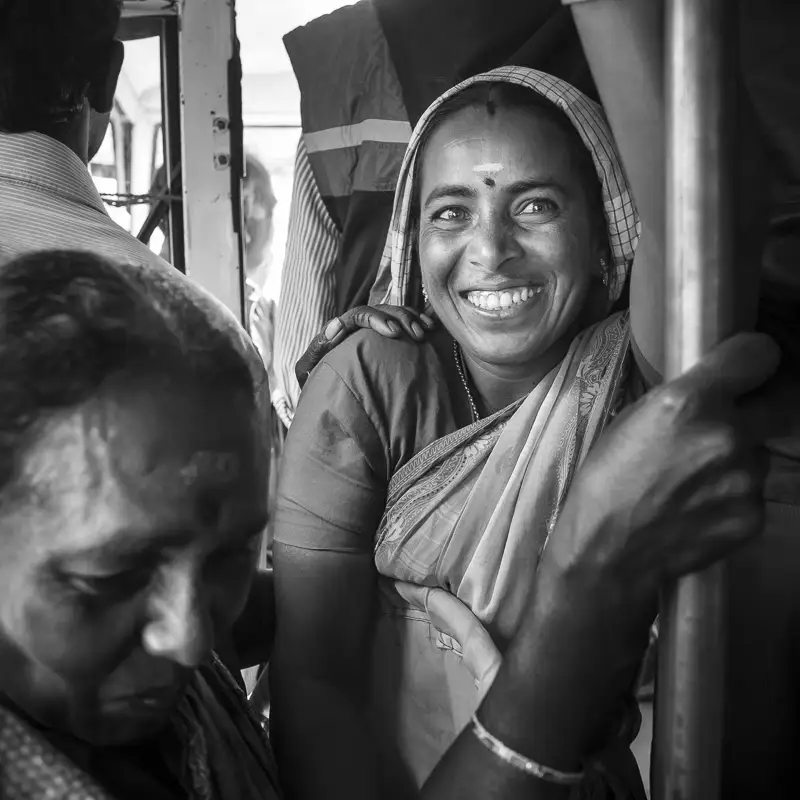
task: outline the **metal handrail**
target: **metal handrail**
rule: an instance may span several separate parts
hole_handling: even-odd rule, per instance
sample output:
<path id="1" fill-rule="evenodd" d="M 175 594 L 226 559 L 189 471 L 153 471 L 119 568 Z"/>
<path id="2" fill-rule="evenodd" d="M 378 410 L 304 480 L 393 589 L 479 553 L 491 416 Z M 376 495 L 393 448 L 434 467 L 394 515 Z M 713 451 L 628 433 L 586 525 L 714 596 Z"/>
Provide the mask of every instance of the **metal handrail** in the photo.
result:
<path id="1" fill-rule="evenodd" d="M 732 73 L 726 66 L 736 5 L 724 0 L 667 0 L 666 86 L 667 90 L 667 378 L 675 377 L 694 365 L 706 350 L 735 330 L 733 232 L 728 182 L 731 178 L 730 141 L 732 130 L 728 93 Z M 665 593 L 662 605 L 654 746 L 653 800 L 718 800 L 720 791 L 724 692 L 726 597 L 725 566 L 721 563 L 704 573 L 686 577 Z"/>

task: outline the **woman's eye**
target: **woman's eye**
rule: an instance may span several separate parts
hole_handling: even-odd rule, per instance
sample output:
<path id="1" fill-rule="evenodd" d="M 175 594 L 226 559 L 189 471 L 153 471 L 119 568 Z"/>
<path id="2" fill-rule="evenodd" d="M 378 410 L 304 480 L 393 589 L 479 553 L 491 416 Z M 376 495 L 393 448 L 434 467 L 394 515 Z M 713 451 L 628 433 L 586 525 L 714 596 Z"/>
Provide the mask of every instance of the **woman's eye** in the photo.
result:
<path id="1" fill-rule="evenodd" d="M 119 599 L 135 593 L 141 589 L 148 581 L 148 576 L 139 571 L 105 576 L 96 576 L 72 574 L 66 576 L 66 583 L 71 589 L 79 594 L 90 597 L 102 597 L 110 599 Z"/>
<path id="2" fill-rule="evenodd" d="M 467 217 L 467 212 L 463 209 L 456 207 L 448 207 L 436 212 L 433 216 L 433 220 L 449 223 L 466 221 Z"/>
<path id="3" fill-rule="evenodd" d="M 537 199 L 529 201 L 525 204 L 520 213 L 523 214 L 527 214 L 544 215 L 551 214 L 557 210 L 556 204 L 551 200 L 543 198 L 537 198 Z"/>

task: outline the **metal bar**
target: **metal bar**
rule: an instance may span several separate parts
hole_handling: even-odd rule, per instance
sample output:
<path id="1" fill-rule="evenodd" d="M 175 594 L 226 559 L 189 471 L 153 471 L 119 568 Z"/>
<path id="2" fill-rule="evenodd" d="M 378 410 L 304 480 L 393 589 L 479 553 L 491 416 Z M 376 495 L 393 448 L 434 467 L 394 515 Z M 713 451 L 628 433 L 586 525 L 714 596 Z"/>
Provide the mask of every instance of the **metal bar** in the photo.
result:
<path id="1" fill-rule="evenodd" d="M 128 18 L 144 16 L 157 16 L 178 15 L 178 5 L 177 0 L 124 0 L 122 12 L 123 18 Z"/>
<path id="2" fill-rule="evenodd" d="M 677 376 L 696 363 L 705 350 L 734 331 L 732 218 L 729 200 L 731 126 L 725 123 L 731 119 L 728 93 L 732 72 L 726 68 L 736 4 L 723 0 L 668 0 L 666 64 L 667 102 L 667 377 Z M 653 800 L 715 800 L 719 799 L 723 722 L 725 643 L 725 567 L 720 564 L 705 573 L 687 577 L 665 593 L 662 605 L 653 780 Z"/>
<path id="3" fill-rule="evenodd" d="M 220 301 L 242 322 L 244 305 L 241 254 L 239 235 L 235 229 L 234 216 L 241 211 L 233 208 L 231 186 L 231 121 L 229 117 L 229 63 L 235 48 L 235 20 L 232 0 L 191 0 L 180 5 L 180 80 L 182 103 L 181 125 L 184 209 L 185 255 L 186 274 Z"/>
<path id="4" fill-rule="evenodd" d="M 173 198 L 182 193 L 181 97 L 180 76 L 180 35 L 177 17 L 163 20 L 163 30 L 161 40 L 162 90 L 162 138 L 164 153 L 165 175 L 167 179 L 167 194 Z M 168 225 L 170 261 L 180 271 L 186 274 L 184 214 L 182 201 L 172 201 L 169 206 Z"/>

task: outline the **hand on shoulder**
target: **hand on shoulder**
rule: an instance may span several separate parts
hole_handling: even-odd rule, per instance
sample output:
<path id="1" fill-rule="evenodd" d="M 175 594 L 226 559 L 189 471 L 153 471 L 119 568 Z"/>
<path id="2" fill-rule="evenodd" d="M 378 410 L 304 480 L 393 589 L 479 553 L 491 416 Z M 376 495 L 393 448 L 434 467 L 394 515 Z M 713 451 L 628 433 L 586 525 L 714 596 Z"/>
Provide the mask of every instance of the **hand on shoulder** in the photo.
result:
<path id="1" fill-rule="evenodd" d="M 425 314 L 411 308 L 387 305 L 373 306 L 360 306 L 352 309 L 328 322 L 323 330 L 312 341 L 306 351 L 296 364 L 295 373 L 301 389 L 314 367 L 330 352 L 352 334 L 361 329 L 370 329 L 387 338 L 396 338 L 405 337 L 418 342 L 423 341 L 427 332 L 435 328 L 435 321 Z"/>

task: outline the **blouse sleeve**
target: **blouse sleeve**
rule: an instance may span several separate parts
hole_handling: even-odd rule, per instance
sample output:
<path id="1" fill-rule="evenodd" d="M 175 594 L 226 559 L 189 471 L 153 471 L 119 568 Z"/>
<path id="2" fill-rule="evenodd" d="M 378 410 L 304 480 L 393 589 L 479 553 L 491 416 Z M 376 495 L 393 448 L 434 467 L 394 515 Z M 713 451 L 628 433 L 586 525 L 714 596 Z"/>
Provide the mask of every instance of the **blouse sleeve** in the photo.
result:
<path id="1" fill-rule="evenodd" d="M 275 521 L 275 541 L 300 548 L 344 552 L 371 552 L 374 537 L 385 507 L 388 482 L 387 457 L 384 445 L 371 418 L 345 381 L 329 363 L 322 362 L 312 374 L 302 393 L 296 416 L 287 436 L 281 467 Z"/>

